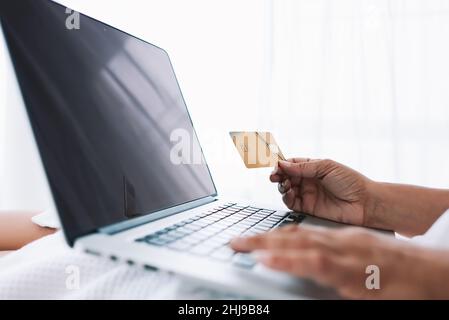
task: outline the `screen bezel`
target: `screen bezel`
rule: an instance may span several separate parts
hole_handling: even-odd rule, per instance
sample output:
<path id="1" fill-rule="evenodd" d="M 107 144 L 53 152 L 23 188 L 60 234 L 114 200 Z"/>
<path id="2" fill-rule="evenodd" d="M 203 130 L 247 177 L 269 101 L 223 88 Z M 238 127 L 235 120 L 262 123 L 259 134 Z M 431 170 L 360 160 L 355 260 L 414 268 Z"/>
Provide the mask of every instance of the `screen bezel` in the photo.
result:
<path id="1" fill-rule="evenodd" d="M 103 226 L 98 227 L 98 228 L 73 237 L 71 237 L 64 227 L 64 220 L 57 201 L 54 196 L 55 190 L 49 179 L 50 173 L 43 159 L 42 152 L 35 135 L 35 125 L 31 119 L 27 105 L 22 90 L 23 89 L 18 77 L 16 67 L 13 59 L 10 54 L 9 44 L 4 33 L 3 26 L 3 22 L 0 15 L 0 30 L 4 36 L 8 51 L 7 53 L 12 63 L 16 80 L 20 88 L 20 91 L 25 109 L 28 122 L 31 126 L 33 139 L 38 151 L 38 155 L 40 162 L 44 168 L 45 178 L 51 192 L 51 198 L 60 220 L 63 227 L 64 236 L 68 244 L 73 247 L 76 240 L 82 237 L 99 232 L 111 234 L 139 226 L 143 224 L 179 213 L 201 205 L 215 201 L 218 194 L 217 189 L 195 128 L 177 77 L 171 60 L 168 52 L 164 49 L 107 23 L 75 10 L 83 17 L 93 20 L 94 22 L 108 27 L 125 35 L 161 50 L 165 53 L 171 68 L 183 102 L 191 125 L 194 138 L 198 140 L 198 145 L 202 154 L 207 171 L 211 180 L 214 191 L 213 193 L 200 198 L 177 204 L 153 211 L 143 213 L 139 216 Z M 46 0 L 57 6 L 67 9 L 72 9 L 52 0 Z"/>

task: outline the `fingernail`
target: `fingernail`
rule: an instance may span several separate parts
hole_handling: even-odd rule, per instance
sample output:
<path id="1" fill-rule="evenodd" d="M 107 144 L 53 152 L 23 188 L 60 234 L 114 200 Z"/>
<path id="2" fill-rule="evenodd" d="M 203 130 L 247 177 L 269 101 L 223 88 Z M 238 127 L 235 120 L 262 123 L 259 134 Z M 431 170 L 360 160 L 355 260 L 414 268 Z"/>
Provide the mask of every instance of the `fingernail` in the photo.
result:
<path id="1" fill-rule="evenodd" d="M 265 251 L 257 251 L 253 253 L 257 261 L 264 264 L 269 262 L 271 259 L 271 254 Z"/>
<path id="2" fill-rule="evenodd" d="M 291 163 L 287 161 L 281 160 L 280 159 L 279 164 L 281 164 L 283 166 L 290 167 L 291 165 Z"/>
<path id="3" fill-rule="evenodd" d="M 279 183 L 278 187 L 278 191 L 281 193 L 284 193 L 285 192 L 285 188 L 283 183 Z"/>
<path id="4" fill-rule="evenodd" d="M 236 238 L 232 240 L 231 240 L 230 244 L 233 246 L 241 246 L 245 245 L 246 241 L 246 240 L 247 239 L 239 237 L 241 238 Z"/>

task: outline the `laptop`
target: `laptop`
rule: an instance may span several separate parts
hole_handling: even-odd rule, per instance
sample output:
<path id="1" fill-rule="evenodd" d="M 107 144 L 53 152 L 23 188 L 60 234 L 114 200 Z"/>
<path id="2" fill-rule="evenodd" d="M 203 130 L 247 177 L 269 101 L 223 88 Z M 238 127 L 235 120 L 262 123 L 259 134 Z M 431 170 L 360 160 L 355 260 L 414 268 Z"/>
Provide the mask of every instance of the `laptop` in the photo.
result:
<path id="1" fill-rule="evenodd" d="M 277 210 L 252 204 L 235 202 L 219 198 L 169 58 L 165 50 L 82 14 L 79 29 L 68 28 L 66 8 L 52 1 L 21 0 L 1 2 L 1 24 L 51 191 L 68 245 L 84 252 L 139 268 L 167 270 L 200 285 L 253 298 L 283 299 L 296 298 L 334 298 L 334 292 L 309 281 L 271 270 L 257 263 L 251 254 L 235 253 L 228 245 L 231 239 L 238 236 L 259 234 L 287 224 L 310 224 L 336 227 L 340 224 L 297 213 Z M 191 149 L 199 152 L 199 161 L 173 161 L 174 132 L 180 132 L 189 137 Z"/>

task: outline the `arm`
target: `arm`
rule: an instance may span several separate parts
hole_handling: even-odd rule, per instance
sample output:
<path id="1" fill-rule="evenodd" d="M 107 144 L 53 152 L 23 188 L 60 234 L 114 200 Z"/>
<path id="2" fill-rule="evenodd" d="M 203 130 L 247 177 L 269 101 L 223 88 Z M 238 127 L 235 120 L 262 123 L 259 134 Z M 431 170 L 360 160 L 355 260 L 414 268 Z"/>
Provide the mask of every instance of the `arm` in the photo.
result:
<path id="1" fill-rule="evenodd" d="M 280 183 L 279 190 L 282 194 L 284 202 L 289 209 L 336 221 L 356 225 L 391 230 L 410 236 L 424 233 L 442 213 L 449 208 L 449 190 L 442 190 L 395 184 L 391 184 L 375 182 L 355 171 L 343 165 L 331 160 L 314 160 L 298 158 L 287 161 L 280 161 L 279 166 L 270 177 L 271 181 Z"/>
<path id="2" fill-rule="evenodd" d="M 0 251 L 16 250 L 33 241 L 44 236 L 54 233 L 54 229 L 40 227 L 33 223 L 30 219 L 38 213 L 27 213 L 11 212 L 9 213 L 0 213 Z"/>
<path id="3" fill-rule="evenodd" d="M 291 226 L 278 229 L 269 233 L 233 240 L 231 245 L 235 250 L 245 252 L 257 250 L 257 257 L 260 262 L 270 268 L 280 271 L 287 272 L 299 277 L 310 278 L 326 286 L 334 287 L 343 298 L 362 299 L 449 299 L 449 251 L 429 249 L 419 246 L 415 246 L 408 242 L 386 237 L 360 228 L 352 227 L 337 229 L 329 229 L 313 227 L 301 227 Z"/>
<path id="4" fill-rule="evenodd" d="M 368 187 L 370 198 L 367 204 L 366 225 L 377 228 L 392 230 L 407 236 L 412 236 L 422 234 L 427 231 L 430 227 L 449 207 L 449 190 L 432 189 L 414 186 L 384 183 L 372 182 Z"/>

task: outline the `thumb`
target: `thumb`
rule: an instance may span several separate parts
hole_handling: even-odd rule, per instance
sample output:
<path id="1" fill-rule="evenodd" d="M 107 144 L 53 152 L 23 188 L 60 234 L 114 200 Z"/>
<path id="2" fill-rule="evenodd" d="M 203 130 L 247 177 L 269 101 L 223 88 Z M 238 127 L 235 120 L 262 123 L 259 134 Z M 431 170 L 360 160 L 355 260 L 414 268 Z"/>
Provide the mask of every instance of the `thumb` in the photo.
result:
<path id="1" fill-rule="evenodd" d="M 327 175 L 330 171 L 333 166 L 334 161 L 328 160 L 314 160 L 307 162 L 293 162 L 280 160 L 278 164 L 282 170 L 284 174 L 292 177 L 315 178 L 320 179 Z"/>

